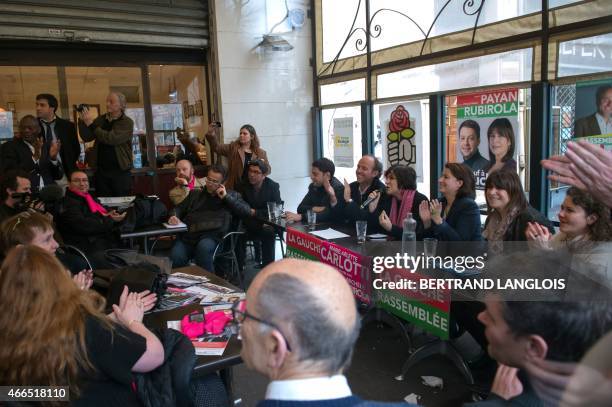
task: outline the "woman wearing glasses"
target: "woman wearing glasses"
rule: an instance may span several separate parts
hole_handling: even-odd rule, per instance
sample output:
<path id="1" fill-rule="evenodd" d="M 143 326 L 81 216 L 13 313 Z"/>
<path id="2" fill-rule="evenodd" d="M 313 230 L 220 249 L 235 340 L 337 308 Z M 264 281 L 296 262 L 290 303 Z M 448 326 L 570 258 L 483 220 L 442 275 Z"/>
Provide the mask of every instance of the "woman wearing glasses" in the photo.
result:
<path id="1" fill-rule="evenodd" d="M 104 405 L 109 406 L 137 406 L 142 405 L 133 389 L 133 372 L 149 372 L 161 365 L 164 359 L 164 349 L 158 338 L 143 325 L 144 302 L 135 294 L 123 293 L 121 306 L 113 305 L 115 321 L 103 314 L 105 300 L 98 294 L 90 290 L 81 290 L 74 285 L 65 269 L 50 253 L 36 246 L 19 246 L 10 250 L 0 269 L 0 309 L 11 311 L 0 313 L 0 341 L 3 345 L 0 349 L 0 383 L 25 386 L 39 385 L 52 386 L 68 386 L 70 400 L 74 406 Z"/>
<path id="2" fill-rule="evenodd" d="M 266 151 L 260 147 L 260 143 L 254 127 L 248 124 L 243 125 L 240 129 L 239 138 L 228 144 L 220 144 L 218 140 L 217 127 L 215 123 L 210 123 L 208 129 L 206 138 L 210 144 L 211 150 L 220 155 L 226 156 L 228 160 L 228 176 L 225 184 L 227 188 L 236 190 L 240 189 L 240 184 L 244 182 L 248 182 L 248 165 L 249 161 L 258 159 L 264 161 L 268 167 L 267 176 L 271 171 L 271 167 L 267 157 Z"/>

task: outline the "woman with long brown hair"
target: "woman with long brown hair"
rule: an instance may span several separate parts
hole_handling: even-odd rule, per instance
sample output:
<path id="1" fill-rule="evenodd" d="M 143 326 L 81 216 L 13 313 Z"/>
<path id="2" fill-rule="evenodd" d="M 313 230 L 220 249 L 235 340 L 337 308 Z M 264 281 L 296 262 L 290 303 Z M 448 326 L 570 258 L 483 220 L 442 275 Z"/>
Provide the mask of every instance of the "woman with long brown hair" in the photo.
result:
<path id="1" fill-rule="evenodd" d="M 243 125 L 240 129 L 239 138 L 228 144 L 220 144 L 218 140 L 217 127 L 213 122 L 209 126 L 206 136 L 212 151 L 220 155 L 226 156 L 228 161 L 228 175 L 225 184 L 227 188 L 236 190 L 243 181 L 247 181 L 249 161 L 257 159 L 264 161 L 268 167 L 267 176 L 271 171 L 271 167 L 265 150 L 261 148 L 258 136 L 253 126 L 249 124 Z"/>
<path id="2" fill-rule="evenodd" d="M 134 293 L 123 295 L 121 306 L 113 305 L 116 322 L 104 315 L 104 299 L 98 294 L 89 290 L 80 290 L 71 280 L 69 274 L 54 256 L 43 249 L 35 246 L 19 246 L 10 250 L 0 269 L 0 309 L 4 310 L 0 315 L 0 385 L 25 386 L 68 386 L 70 390 L 70 399 L 73 405 L 82 406 L 102 405 L 107 406 L 125 406 L 140 405 L 136 394 L 132 389 L 132 372 L 148 372 L 163 364 L 164 351 L 159 339 L 142 324 L 144 302 Z"/>
<path id="3" fill-rule="evenodd" d="M 485 184 L 485 196 L 487 204 L 487 217 L 483 234 L 486 240 L 491 242 L 514 241 L 527 241 L 526 232 L 529 222 L 536 222 L 553 234 L 554 230 L 552 223 L 541 213 L 529 205 L 526 198 L 518 175 L 514 171 L 501 170 L 490 173 Z"/>

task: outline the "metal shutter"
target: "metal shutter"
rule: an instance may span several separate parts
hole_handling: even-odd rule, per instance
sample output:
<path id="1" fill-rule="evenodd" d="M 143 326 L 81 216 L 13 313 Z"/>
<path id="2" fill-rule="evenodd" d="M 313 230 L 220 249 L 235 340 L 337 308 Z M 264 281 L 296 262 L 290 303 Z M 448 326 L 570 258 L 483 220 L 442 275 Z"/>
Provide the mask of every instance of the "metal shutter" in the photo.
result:
<path id="1" fill-rule="evenodd" d="M 0 39 L 23 40 L 43 40 L 59 42 L 84 42 L 127 45 L 200 49 L 206 48 L 208 44 L 208 0 L 24 0 L 2 0 L 0 4 Z"/>

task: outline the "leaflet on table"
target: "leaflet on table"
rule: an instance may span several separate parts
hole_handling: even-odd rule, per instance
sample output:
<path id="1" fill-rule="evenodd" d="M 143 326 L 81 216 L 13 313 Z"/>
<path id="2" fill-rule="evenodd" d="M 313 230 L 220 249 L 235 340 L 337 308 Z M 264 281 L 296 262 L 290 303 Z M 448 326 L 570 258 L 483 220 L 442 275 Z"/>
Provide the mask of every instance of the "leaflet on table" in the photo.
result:
<path id="1" fill-rule="evenodd" d="M 316 231 L 311 231 L 310 234 L 317 236 L 323 239 L 329 240 L 334 239 L 349 237 L 350 236 L 346 234 L 331 228 L 328 228 L 328 229 Z"/>
<path id="2" fill-rule="evenodd" d="M 239 292 L 223 294 L 214 293 L 207 295 L 203 296 L 200 302 L 201 305 L 231 304 L 235 303 L 237 301 L 245 299 L 245 293 Z"/>
<path id="3" fill-rule="evenodd" d="M 154 311 L 167 310 L 172 309 L 186 305 L 196 301 L 200 298 L 196 295 L 190 294 L 172 294 L 170 295 L 165 295 L 160 301 L 154 310 Z"/>
<path id="4" fill-rule="evenodd" d="M 224 352 L 231 337 L 232 332 L 230 327 L 226 327 L 222 334 L 216 335 L 206 334 L 192 341 L 193 347 L 194 345 L 196 355 L 205 356 L 221 356 Z"/>
<path id="5" fill-rule="evenodd" d="M 183 228 L 187 228 L 187 226 L 185 223 L 181 222 L 180 222 L 177 224 L 170 224 L 165 222 L 164 221 L 163 226 L 168 229 Z"/>
<path id="6" fill-rule="evenodd" d="M 222 286 L 212 283 L 208 282 L 204 282 L 204 283 L 198 285 L 201 287 L 213 292 L 220 294 L 228 294 L 237 291 L 228 287 Z"/>
<path id="7" fill-rule="evenodd" d="M 186 287 L 202 283 L 209 281 L 208 277 L 193 275 L 179 272 L 171 274 L 168 278 L 167 284 L 172 285 L 179 287 Z"/>

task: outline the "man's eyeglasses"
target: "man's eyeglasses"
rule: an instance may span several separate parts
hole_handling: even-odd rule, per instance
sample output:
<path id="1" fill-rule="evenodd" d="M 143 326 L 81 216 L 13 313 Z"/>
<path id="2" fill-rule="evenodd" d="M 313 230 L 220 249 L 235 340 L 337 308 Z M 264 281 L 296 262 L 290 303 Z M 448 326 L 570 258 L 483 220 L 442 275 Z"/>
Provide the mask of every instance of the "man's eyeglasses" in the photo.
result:
<path id="1" fill-rule="evenodd" d="M 246 311 L 246 301 L 244 300 L 234 302 L 232 309 L 232 316 L 235 323 L 240 327 L 244 322 L 248 318 L 273 328 L 277 330 L 281 335 L 285 341 L 287 346 L 287 350 L 291 352 L 291 348 L 289 342 L 286 337 L 276 324 L 266 321 L 255 316 L 251 314 Z"/>
<path id="2" fill-rule="evenodd" d="M 207 178 L 206 176 L 205 181 L 215 185 L 217 185 L 221 184 L 221 181 L 216 180 L 208 177 Z"/>

